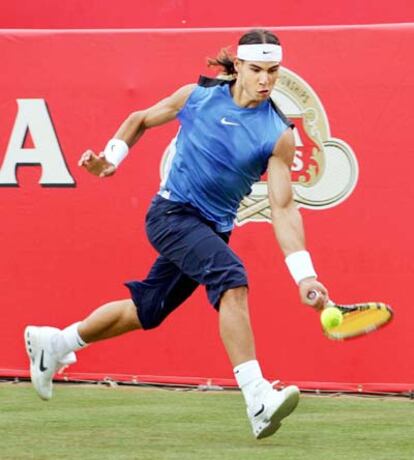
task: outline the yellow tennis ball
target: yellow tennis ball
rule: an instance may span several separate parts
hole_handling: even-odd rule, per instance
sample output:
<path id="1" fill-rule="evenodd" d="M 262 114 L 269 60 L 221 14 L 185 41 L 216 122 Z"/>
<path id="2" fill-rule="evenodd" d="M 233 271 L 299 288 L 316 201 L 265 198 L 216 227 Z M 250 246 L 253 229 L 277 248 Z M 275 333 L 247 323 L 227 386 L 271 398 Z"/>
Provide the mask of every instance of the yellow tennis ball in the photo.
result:
<path id="1" fill-rule="evenodd" d="M 338 308 L 334 307 L 326 307 L 322 312 L 320 318 L 322 326 L 324 329 L 329 330 L 338 326 L 341 324 L 343 319 L 341 311 Z"/>

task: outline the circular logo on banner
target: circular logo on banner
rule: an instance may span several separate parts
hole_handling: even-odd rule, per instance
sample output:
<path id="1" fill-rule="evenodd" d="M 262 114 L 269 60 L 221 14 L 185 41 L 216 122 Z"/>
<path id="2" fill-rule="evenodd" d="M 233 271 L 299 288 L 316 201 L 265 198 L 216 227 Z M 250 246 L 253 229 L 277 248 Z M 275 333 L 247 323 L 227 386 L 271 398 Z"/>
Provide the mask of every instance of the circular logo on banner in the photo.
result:
<path id="1" fill-rule="evenodd" d="M 279 80 L 271 95 L 272 99 L 281 110 L 295 125 L 294 133 L 296 148 L 294 162 L 292 168 L 292 178 L 295 200 L 300 207 L 315 209 L 326 209 L 337 205 L 344 201 L 354 190 L 358 177 L 358 164 L 354 153 L 350 146 L 342 140 L 331 136 L 328 119 L 324 108 L 318 97 L 309 84 L 295 73 L 285 68 L 281 68 Z M 236 224 L 241 225 L 250 221 L 271 221 L 270 205 L 268 200 L 266 175 L 261 181 L 253 185 L 251 194 L 242 200 L 237 216 Z"/>
<path id="2" fill-rule="evenodd" d="M 315 209 L 326 209 L 337 205 L 344 201 L 354 190 L 358 177 L 358 164 L 354 153 L 349 145 L 342 140 L 331 136 L 328 119 L 324 108 L 317 95 L 306 81 L 293 72 L 285 68 L 281 68 L 278 82 L 270 97 L 281 110 L 295 125 L 294 133 L 296 148 L 294 162 L 292 168 L 292 178 L 294 193 L 294 198 L 300 207 Z M 236 218 L 236 225 L 242 225 L 248 222 L 271 222 L 271 213 L 267 187 L 267 176 L 264 175 L 261 180 L 253 185 L 251 194 L 242 199 Z M 164 181 L 175 151 L 175 137 L 164 153 L 160 166 L 162 182 Z"/>

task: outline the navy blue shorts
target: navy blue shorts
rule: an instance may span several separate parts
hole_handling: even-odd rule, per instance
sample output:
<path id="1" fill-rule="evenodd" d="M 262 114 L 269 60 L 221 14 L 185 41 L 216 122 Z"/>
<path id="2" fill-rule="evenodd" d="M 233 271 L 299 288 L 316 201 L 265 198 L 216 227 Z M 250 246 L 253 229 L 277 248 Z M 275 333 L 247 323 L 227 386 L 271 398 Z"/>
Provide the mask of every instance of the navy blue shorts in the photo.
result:
<path id="1" fill-rule="evenodd" d="M 158 326 L 165 318 L 188 298 L 200 284 L 206 286 L 209 301 L 218 311 L 221 297 L 227 289 L 248 285 L 244 266 L 241 261 L 228 245 L 230 233 L 219 233 L 215 231 L 213 223 L 203 218 L 196 208 L 189 205 L 167 200 L 157 194 L 152 202 L 146 217 L 146 229 L 149 240 L 160 255 L 156 260 L 145 280 L 141 281 L 131 281 L 124 284 L 130 289 L 132 299 L 136 306 L 140 322 L 144 329 L 150 329 Z"/>

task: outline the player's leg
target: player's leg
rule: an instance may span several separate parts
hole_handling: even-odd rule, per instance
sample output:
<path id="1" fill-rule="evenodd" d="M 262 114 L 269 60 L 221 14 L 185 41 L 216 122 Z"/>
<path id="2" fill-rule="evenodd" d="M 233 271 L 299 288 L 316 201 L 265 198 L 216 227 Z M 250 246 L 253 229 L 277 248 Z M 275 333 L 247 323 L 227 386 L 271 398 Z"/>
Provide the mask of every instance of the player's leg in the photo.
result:
<path id="1" fill-rule="evenodd" d="M 280 392 L 274 390 L 269 382 L 264 379 L 258 362 L 255 355 L 254 339 L 250 323 L 247 298 L 247 279 L 244 267 L 240 259 L 227 245 L 229 234 L 217 233 L 211 224 L 207 222 L 191 207 L 171 202 L 158 198 L 159 207 L 157 211 L 150 210 L 147 221 L 147 230 L 149 239 L 157 251 L 178 267 L 182 273 L 206 287 L 209 301 L 219 312 L 220 330 L 222 339 L 230 360 L 233 364 L 237 382 L 241 388 L 247 404 L 249 416 L 255 437 L 259 438 L 271 435 L 279 428 L 281 419 L 287 416 L 294 408 L 298 401 L 299 393 L 297 387 L 290 387 Z"/>
<path id="2" fill-rule="evenodd" d="M 219 325 L 221 338 L 233 367 L 235 367 L 245 362 L 256 359 L 255 348 L 253 333 L 250 321 L 247 297 L 247 287 L 241 286 L 226 291 L 221 298 L 220 302 L 219 317 Z"/>
<path id="3" fill-rule="evenodd" d="M 142 328 L 137 316 L 135 304 L 128 299 L 109 303 L 98 308 L 83 321 L 73 324 L 62 330 L 54 327 L 47 327 L 27 326 L 24 333 L 26 349 L 30 359 L 31 380 L 37 392 L 42 399 L 47 400 L 52 397 L 52 380 L 55 373 L 61 368 L 76 362 L 76 356 L 74 352 L 83 348 L 89 343 L 119 335 L 132 330 Z"/>
<path id="4" fill-rule="evenodd" d="M 141 329 L 142 327 L 137 315 L 137 310 L 135 305 L 131 299 L 125 299 L 108 303 L 94 310 L 89 316 L 79 323 L 77 330 L 80 337 L 86 344 L 114 337 L 134 330 Z"/>
<path id="5" fill-rule="evenodd" d="M 75 352 L 91 343 L 117 336 L 138 329 L 150 329 L 156 327 L 190 295 L 197 287 L 198 283 L 182 274 L 178 268 L 164 257 L 160 256 L 155 262 L 145 280 L 125 283 L 130 290 L 132 298 L 108 303 L 96 309 L 84 320 L 73 324 L 62 330 L 50 327 L 28 326 L 25 331 L 26 350 L 30 358 L 30 366 L 32 382 L 40 397 L 46 400 L 52 397 L 52 382 L 53 376 L 59 368 L 76 362 Z"/>
<path id="6" fill-rule="evenodd" d="M 271 384 L 263 378 L 262 372 L 255 355 L 254 339 L 249 317 L 247 293 L 246 287 L 242 286 L 226 290 L 221 297 L 219 309 L 219 318 L 221 338 L 234 368 L 235 377 L 246 401 L 247 411 L 255 437 L 259 439 L 272 435 L 281 426 L 281 420 L 290 414 L 295 408 L 299 399 L 299 390 L 294 386 L 290 386 L 281 391 L 274 390 Z"/>

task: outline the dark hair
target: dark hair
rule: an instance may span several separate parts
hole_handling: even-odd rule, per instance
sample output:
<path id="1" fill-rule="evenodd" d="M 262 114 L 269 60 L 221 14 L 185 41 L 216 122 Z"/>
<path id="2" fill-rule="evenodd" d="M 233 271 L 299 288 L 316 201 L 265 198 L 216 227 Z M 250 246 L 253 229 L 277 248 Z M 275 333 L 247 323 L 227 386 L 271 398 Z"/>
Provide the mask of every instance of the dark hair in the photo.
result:
<path id="1" fill-rule="evenodd" d="M 278 37 L 268 30 L 262 29 L 252 29 L 246 33 L 240 38 L 238 43 L 239 45 L 248 44 L 257 44 L 266 43 L 280 45 Z M 235 58 L 229 50 L 229 48 L 222 48 L 216 57 L 217 58 L 208 58 L 208 66 L 218 66 L 222 68 L 225 75 L 233 75 L 236 73 L 234 65 L 234 60 Z"/>

